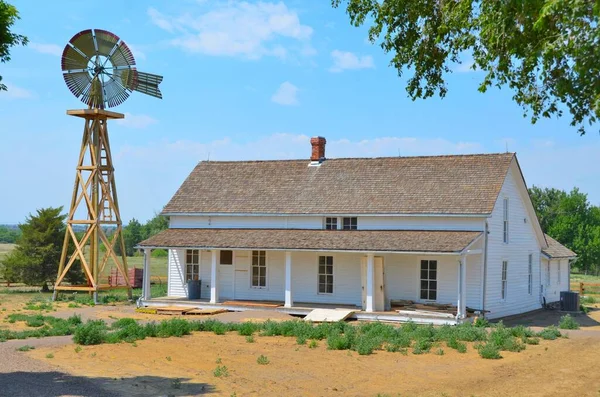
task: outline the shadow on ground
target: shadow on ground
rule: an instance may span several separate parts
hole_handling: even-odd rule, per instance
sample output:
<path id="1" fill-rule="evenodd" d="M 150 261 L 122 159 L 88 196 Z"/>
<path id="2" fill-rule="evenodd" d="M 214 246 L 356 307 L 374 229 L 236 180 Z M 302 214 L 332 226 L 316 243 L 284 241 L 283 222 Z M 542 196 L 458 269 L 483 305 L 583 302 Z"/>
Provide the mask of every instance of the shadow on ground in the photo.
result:
<path id="1" fill-rule="evenodd" d="M 110 378 L 74 376 L 59 372 L 22 372 L 0 373 L 1 396 L 22 397 L 55 397 L 67 395 L 72 396 L 94 397 L 133 396 L 146 396 L 161 395 L 168 396 L 201 395 L 211 393 L 215 391 L 213 386 L 202 383 L 188 383 L 189 379 L 148 376 L 141 376 L 129 378 Z"/>
<path id="2" fill-rule="evenodd" d="M 571 313 L 555 310 L 547 310 L 543 309 L 532 312 L 514 316 L 507 317 L 502 319 L 505 325 L 510 326 L 522 325 L 530 327 L 546 327 L 552 325 L 558 326 L 561 317 L 569 313 L 579 324 L 582 329 L 589 327 L 600 326 L 600 323 L 589 315 L 600 310 L 599 308 L 590 308 L 590 312 L 588 314 L 580 313 Z"/>

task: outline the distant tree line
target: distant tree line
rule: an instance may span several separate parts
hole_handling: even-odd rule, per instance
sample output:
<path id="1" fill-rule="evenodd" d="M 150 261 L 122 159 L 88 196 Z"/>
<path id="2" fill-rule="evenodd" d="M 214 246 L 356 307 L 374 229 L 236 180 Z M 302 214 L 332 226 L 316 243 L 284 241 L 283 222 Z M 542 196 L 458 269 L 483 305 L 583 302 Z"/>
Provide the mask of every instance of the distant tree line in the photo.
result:
<path id="1" fill-rule="evenodd" d="M 50 207 L 37 210 L 35 214 L 30 214 L 24 223 L 18 226 L 17 236 L 15 240 L 16 248 L 0 261 L 0 277 L 7 283 L 24 283 L 28 285 L 41 285 L 43 291 L 47 291 L 56 279 L 66 228 L 65 220 L 67 215 L 62 214 L 63 207 L 54 208 Z M 157 214 L 143 226 L 134 218 L 123 230 L 126 254 L 131 257 L 135 252 L 134 247 L 141 241 L 167 228 L 169 219 Z M 74 263 L 66 277 L 66 281 L 75 284 L 83 283 L 85 278 L 79 263 Z M 166 255 L 166 251 L 156 250 L 153 256 Z M 79 230 L 75 233 L 80 240 L 85 230 Z M 114 229 L 104 229 L 108 235 L 114 233 Z M 69 248 L 69 253 L 73 253 L 74 245 Z M 119 255 L 121 247 L 117 244 Z"/>
<path id="2" fill-rule="evenodd" d="M 21 232 L 19 228 L 14 228 L 4 225 L 0 225 L 0 243 L 15 243 L 18 238 L 21 234 Z"/>
<path id="3" fill-rule="evenodd" d="M 577 260 L 573 266 L 585 274 L 600 274 L 600 207 L 591 205 L 586 194 L 575 188 L 569 192 L 552 188 L 542 188 L 534 186 L 528 190 L 543 230 L 552 237 L 575 252 L 578 256 Z"/>

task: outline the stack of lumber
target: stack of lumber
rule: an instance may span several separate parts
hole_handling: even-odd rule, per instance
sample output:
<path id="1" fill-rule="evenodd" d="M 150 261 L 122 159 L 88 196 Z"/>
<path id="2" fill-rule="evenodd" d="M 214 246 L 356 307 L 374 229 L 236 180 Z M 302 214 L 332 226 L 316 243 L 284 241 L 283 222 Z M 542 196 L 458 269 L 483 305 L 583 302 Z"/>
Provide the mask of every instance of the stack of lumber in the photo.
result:
<path id="1" fill-rule="evenodd" d="M 133 268 L 128 269 L 128 276 L 129 282 L 132 288 L 141 288 L 143 281 L 143 269 Z M 108 284 L 111 286 L 125 286 L 127 285 L 122 275 L 117 268 L 112 268 L 109 276 L 108 277 Z"/>

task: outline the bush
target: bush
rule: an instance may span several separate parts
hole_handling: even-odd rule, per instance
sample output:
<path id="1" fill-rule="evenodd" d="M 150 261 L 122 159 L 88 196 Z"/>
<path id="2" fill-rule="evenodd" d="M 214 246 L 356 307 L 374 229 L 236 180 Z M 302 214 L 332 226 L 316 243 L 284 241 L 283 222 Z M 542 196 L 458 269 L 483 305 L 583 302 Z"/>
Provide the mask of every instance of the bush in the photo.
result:
<path id="1" fill-rule="evenodd" d="M 78 344 L 83 345 L 95 345 L 103 343 L 106 341 L 107 334 L 106 329 L 107 328 L 105 322 L 102 320 L 88 320 L 88 322 L 84 324 L 77 327 L 74 334 L 73 341 Z"/>
<path id="2" fill-rule="evenodd" d="M 239 335 L 247 336 L 251 336 L 259 329 L 259 325 L 258 327 L 256 323 L 246 322 L 241 324 L 238 327 L 238 331 Z"/>
<path id="3" fill-rule="evenodd" d="M 418 339 L 415 341 L 415 345 L 413 347 L 413 354 L 421 354 L 429 352 L 431 348 L 432 344 L 430 340 L 423 338 L 422 339 Z"/>
<path id="4" fill-rule="evenodd" d="M 218 365 L 213 372 L 214 376 L 217 377 L 225 377 L 229 376 L 228 368 L 225 366 Z"/>
<path id="5" fill-rule="evenodd" d="M 466 343 L 460 342 L 456 339 L 452 339 L 447 342 L 448 347 L 456 350 L 460 353 L 466 353 L 467 349 Z"/>
<path id="6" fill-rule="evenodd" d="M 478 350 L 481 357 L 485 359 L 500 359 L 502 358 L 499 347 L 494 344 L 495 343 L 489 343 L 489 342 L 479 346 Z"/>
<path id="7" fill-rule="evenodd" d="M 266 356 L 262 355 L 260 355 L 257 359 L 257 363 L 260 365 L 266 365 L 270 362 Z"/>
<path id="8" fill-rule="evenodd" d="M 191 326 L 189 322 L 183 319 L 173 319 L 169 320 L 163 321 L 158 325 L 157 336 L 162 338 L 173 337 L 181 337 L 185 335 L 189 335 L 191 332 Z"/>
<path id="9" fill-rule="evenodd" d="M 543 329 L 545 330 L 540 331 L 537 335 L 538 336 L 545 340 L 554 340 L 561 336 L 561 334 L 559 330 L 554 326 L 550 326 Z"/>
<path id="10" fill-rule="evenodd" d="M 332 332 L 327 339 L 327 343 L 328 349 L 333 350 L 346 350 L 351 348 L 352 344 L 352 340 L 347 336 L 349 335 L 344 335 L 337 333 Z"/>
<path id="11" fill-rule="evenodd" d="M 489 321 L 486 319 L 481 317 L 477 317 L 473 323 L 474 326 L 484 328 L 489 327 Z"/>
<path id="12" fill-rule="evenodd" d="M 16 349 L 17 351 L 26 352 L 35 349 L 35 347 L 28 345 L 24 345 Z"/>
<path id="13" fill-rule="evenodd" d="M 561 317 L 558 328 L 561 329 L 567 329 L 572 330 L 579 329 L 579 323 L 572 317 L 569 314 L 565 314 L 567 315 Z"/>

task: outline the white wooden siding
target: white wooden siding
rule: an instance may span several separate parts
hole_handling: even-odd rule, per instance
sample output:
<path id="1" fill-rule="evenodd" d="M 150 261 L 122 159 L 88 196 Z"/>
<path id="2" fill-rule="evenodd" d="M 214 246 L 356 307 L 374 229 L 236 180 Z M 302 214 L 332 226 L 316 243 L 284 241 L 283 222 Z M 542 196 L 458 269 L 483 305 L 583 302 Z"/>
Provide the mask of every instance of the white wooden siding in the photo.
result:
<path id="1" fill-rule="evenodd" d="M 185 250 L 177 249 L 170 249 L 168 252 L 168 269 L 167 292 L 167 296 L 174 297 L 187 297 L 187 285 L 185 282 Z"/>
<path id="2" fill-rule="evenodd" d="M 553 259 L 549 261 L 547 258 L 542 258 L 542 279 L 544 291 L 543 295 L 546 299 L 547 303 L 555 302 L 560 300 L 560 291 L 568 291 L 570 287 L 568 283 L 569 278 L 568 270 L 569 268 L 568 263 L 568 259 Z M 550 284 L 546 286 L 548 263 L 550 263 Z M 558 265 L 560 261 L 560 269 L 561 275 L 559 284 L 558 275 Z"/>
<path id="3" fill-rule="evenodd" d="M 293 229 L 324 229 L 324 217 L 313 216 L 184 216 L 170 216 L 170 228 L 270 228 Z M 358 229 L 363 230 L 482 230 L 483 217 L 446 217 L 434 216 L 430 217 L 418 216 L 358 216 Z"/>
<path id="4" fill-rule="evenodd" d="M 496 202 L 489 224 L 486 293 L 486 305 L 485 309 L 490 311 L 488 318 L 496 318 L 526 312 L 540 308 L 540 257 L 541 247 L 536 237 L 532 224 L 532 219 L 529 219 L 523 200 L 528 198 L 521 196 L 518 187 L 520 176 L 516 165 L 513 161 Z M 503 239 L 503 201 L 505 197 L 509 198 L 509 244 L 504 244 Z M 501 295 L 502 260 L 508 261 L 507 276 L 507 298 L 502 302 Z M 533 288 L 532 295 L 528 293 L 528 254 L 533 254 Z"/>

